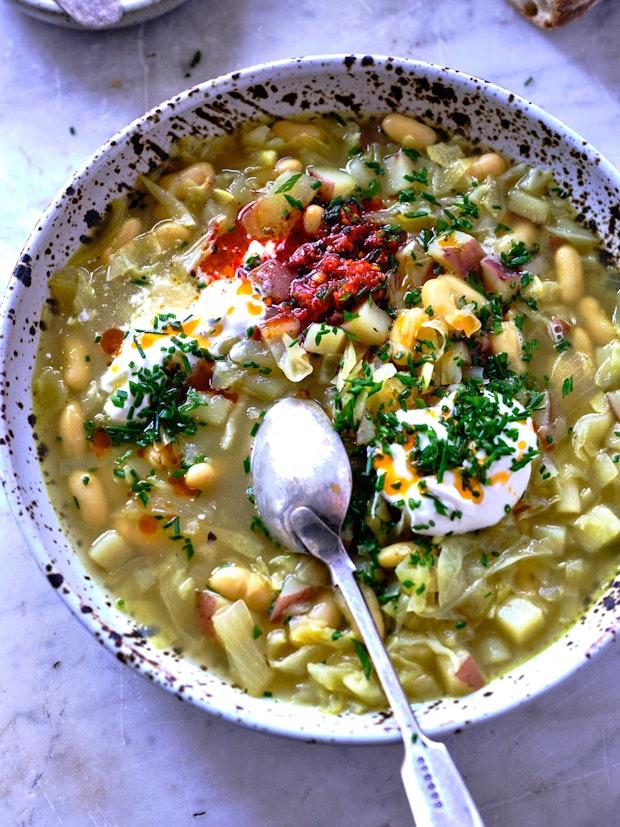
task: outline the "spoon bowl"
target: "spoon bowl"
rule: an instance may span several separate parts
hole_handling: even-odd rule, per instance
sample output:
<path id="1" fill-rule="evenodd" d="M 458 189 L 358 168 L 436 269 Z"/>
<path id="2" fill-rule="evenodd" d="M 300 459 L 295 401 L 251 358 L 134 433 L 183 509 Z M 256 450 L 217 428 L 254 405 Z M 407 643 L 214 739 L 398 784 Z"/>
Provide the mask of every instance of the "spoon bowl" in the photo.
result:
<path id="1" fill-rule="evenodd" d="M 351 467 L 343 443 L 331 426 L 326 415 L 317 403 L 297 398 L 288 398 L 279 402 L 269 410 L 260 427 L 252 454 L 252 473 L 257 484 L 254 491 L 258 509 L 272 536 L 284 546 L 300 553 L 308 553 L 291 526 L 290 517 L 295 508 L 311 504 L 314 512 L 335 532 L 339 532 L 348 508 L 352 487 Z"/>

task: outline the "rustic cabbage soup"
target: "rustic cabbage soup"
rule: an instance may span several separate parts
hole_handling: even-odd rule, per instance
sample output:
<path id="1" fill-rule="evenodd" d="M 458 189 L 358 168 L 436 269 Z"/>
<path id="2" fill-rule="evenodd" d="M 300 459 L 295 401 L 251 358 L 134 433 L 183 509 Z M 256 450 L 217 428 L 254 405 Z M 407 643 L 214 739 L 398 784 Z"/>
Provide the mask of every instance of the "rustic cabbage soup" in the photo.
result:
<path id="1" fill-rule="evenodd" d="M 96 232 L 51 279 L 33 391 L 38 422 L 48 451 L 42 463 L 57 510 L 85 563 L 155 645 L 177 651 L 250 693 L 313 704 L 333 712 L 381 707 L 385 703 L 364 648 L 321 564 L 273 543 L 254 505 L 250 467 L 252 441 L 269 406 L 290 395 L 316 399 L 329 414 L 351 457 L 355 487 L 343 534 L 374 617 L 411 701 L 469 693 L 543 648 L 574 622 L 615 569 L 620 531 L 620 343 L 615 325 L 617 275 L 599 253 L 599 240 L 577 220 L 569 198 L 548 171 L 472 147 L 462 135 L 447 136 L 402 114 L 358 122 L 338 117 L 248 125 L 231 136 L 179 140 L 165 166 L 138 179 L 131 194 L 113 201 Z"/>

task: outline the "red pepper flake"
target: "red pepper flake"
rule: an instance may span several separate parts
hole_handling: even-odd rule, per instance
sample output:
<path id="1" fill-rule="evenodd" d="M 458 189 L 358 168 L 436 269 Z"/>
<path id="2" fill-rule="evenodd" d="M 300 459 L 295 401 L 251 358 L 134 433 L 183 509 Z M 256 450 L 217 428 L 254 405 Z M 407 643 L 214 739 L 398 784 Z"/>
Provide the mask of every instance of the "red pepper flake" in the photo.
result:
<path id="1" fill-rule="evenodd" d="M 94 434 L 91 442 L 92 448 L 97 457 L 101 457 L 112 444 L 112 440 L 108 433 L 101 428 L 97 428 Z"/>
<path id="2" fill-rule="evenodd" d="M 189 377 L 187 381 L 188 386 L 198 391 L 204 392 L 210 390 L 211 386 L 211 381 L 213 370 L 213 362 L 203 358 L 195 367 L 192 373 Z"/>
<path id="3" fill-rule="evenodd" d="M 120 351 L 124 338 L 124 332 L 115 326 L 106 330 L 101 336 L 100 345 L 103 352 L 112 357 L 116 355 Z"/>
<path id="4" fill-rule="evenodd" d="M 184 476 L 168 476 L 168 482 L 177 494 L 188 497 L 194 497 L 198 493 L 196 489 L 191 488 L 186 484 Z"/>
<path id="5" fill-rule="evenodd" d="M 231 278 L 235 276 L 237 268 L 241 266 L 244 254 L 248 246 L 249 238 L 245 229 L 238 223 L 233 230 L 223 233 L 216 238 L 212 252 L 203 258 L 200 264 L 200 270 L 210 278 Z"/>
<path id="6" fill-rule="evenodd" d="M 381 299 L 385 294 L 388 273 L 394 268 L 394 256 L 404 239 L 405 232 L 386 230 L 375 223 L 364 219 L 364 207 L 354 201 L 342 203 L 335 215 L 327 222 L 324 235 L 316 241 L 304 241 L 292 250 L 292 242 L 301 240 L 299 233 L 293 232 L 290 237 L 278 245 L 275 255 L 297 276 L 292 280 L 290 293 L 294 313 L 304 325 L 327 317 L 369 294 Z"/>
<path id="7" fill-rule="evenodd" d="M 141 516 L 138 522 L 138 526 L 141 532 L 148 535 L 154 534 L 159 528 L 159 522 L 153 515 L 147 514 Z"/>

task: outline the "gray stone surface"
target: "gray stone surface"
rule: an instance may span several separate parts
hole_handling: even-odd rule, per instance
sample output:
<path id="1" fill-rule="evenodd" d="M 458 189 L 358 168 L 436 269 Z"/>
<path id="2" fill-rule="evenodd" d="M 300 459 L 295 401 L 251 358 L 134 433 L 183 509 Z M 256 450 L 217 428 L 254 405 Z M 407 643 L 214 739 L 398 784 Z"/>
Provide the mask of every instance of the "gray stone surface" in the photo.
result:
<path id="1" fill-rule="evenodd" d="M 543 33 L 529 26 L 502 0 L 335 0 L 256 0 L 193 0 L 160 20 L 115 33 L 86 34 L 53 28 L 27 18 L 0 2 L 0 271 L 4 284 L 20 247 L 37 216 L 74 168 L 114 131 L 152 105 L 191 84 L 242 66 L 294 55 L 343 51 L 389 53 L 426 59 L 480 75 L 531 98 L 575 128 L 619 165 L 620 4 L 607 0 L 585 18 L 558 32 Z M 217 825 L 247 827 L 309 827 L 336 824 L 363 827 L 404 827 L 412 822 L 399 783 L 400 748 L 393 746 L 369 748 L 308 745 L 246 731 L 203 715 L 137 677 L 99 648 L 53 593 L 29 556 L 4 501 L 0 501 L 2 540 L 0 588 L 0 825 L 9 825 Z M 449 745 L 489 825 L 587 827 L 620 824 L 620 651 L 614 646 L 556 691 L 497 720 L 450 738 Z M 190 80 L 184 77 L 196 49 L 203 55 Z"/>

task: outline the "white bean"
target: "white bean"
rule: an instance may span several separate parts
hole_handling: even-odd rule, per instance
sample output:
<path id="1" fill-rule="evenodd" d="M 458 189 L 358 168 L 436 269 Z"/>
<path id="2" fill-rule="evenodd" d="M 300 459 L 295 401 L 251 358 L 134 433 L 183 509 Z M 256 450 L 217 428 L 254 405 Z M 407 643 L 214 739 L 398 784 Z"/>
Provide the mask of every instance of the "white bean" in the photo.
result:
<path id="1" fill-rule="evenodd" d="M 526 365 L 522 357 L 523 338 L 514 321 L 510 320 L 501 323 L 502 332 L 490 335 L 490 343 L 491 349 L 495 354 L 506 353 L 508 357 L 508 363 L 512 370 L 519 374 L 524 374 L 526 371 Z"/>
<path id="2" fill-rule="evenodd" d="M 285 172 L 292 172 L 294 173 L 301 172 L 303 168 L 301 161 L 295 158 L 289 157 L 284 157 L 277 161 L 274 167 L 274 171 L 278 174 Z"/>
<path id="3" fill-rule="evenodd" d="M 604 311 L 599 301 L 592 296 L 586 296 L 579 300 L 577 307 L 579 312 L 582 317 L 583 325 L 589 333 L 591 338 L 596 345 L 601 346 L 606 344 L 616 338 L 617 334 L 613 324 Z"/>
<path id="4" fill-rule="evenodd" d="M 185 483 L 190 489 L 199 490 L 203 490 L 211 485 L 214 481 L 215 473 L 212 464 L 208 462 L 199 462 L 190 467 L 185 474 Z"/>
<path id="5" fill-rule="evenodd" d="M 178 459 L 173 445 L 157 443 L 150 446 L 146 452 L 146 458 L 150 465 L 155 468 L 172 468 L 178 465 Z"/>
<path id="6" fill-rule="evenodd" d="M 406 147 L 413 147 L 417 149 L 424 149 L 433 144 L 437 141 L 437 133 L 431 128 L 410 117 L 395 113 L 385 116 L 382 122 L 382 129 L 390 139 Z"/>
<path id="7" fill-rule="evenodd" d="M 76 334 L 69 334 L 65 339 L 63 346 L 64 368 L 64 381 L 71 390 L 76 391 L 80 391 L 85 390 L 89 383 L 90 379 L 90 368 L 85 345 L 81 337 Z"/>
<path id="8" fill-rule="evenodd" d="M 155 228 L 153 232 L 161 246 L 162 250 L 173 250 L 180 244 L 188 240 L 191 235 L 191 230 L 187 227 L 177 223 L 171 222 L 166 222 Z"/>
<path id="9" fill-rule="evenodd" d="M 324 216 L 324 209 L 319 205 L 311 204 L 304 210 L 303 223 L 305 232 L 309 235 L 315 235 L 318 231 Z"/>
<path id="10" fill-rule="evenodd" d="M 563 244 L 555 251 L 555 270 L 561 298 L 565 304 L 573 304 L 584 295 L 584 280 L 581 256 L 575 248 L 568 244 Z"/>
<path id="11" fill-rule="evenodd" d="M 496 177 L 505 171 L 507 167 L 506 161 L 497 153 L 490 152 L 484 153 L 476 158 L 471 165 L 468 170 L 470 176 L 479 180 L 482 180 L 488 177 Z"/>
<path id="12" fill-rule="evenodd" d="M 266 611 L 273 599 L 273 593 L 269 581 L 258 573 L 252 572 L 242 566 L 234 564 L 233 565 L 223 566 L 214 570 L 209 580 L 209 587 L 230 600 L 242 599 L 251 611 Z"/>
<path id="13" fill-rule="evenodd" d="M 576 351 L 580 351 L 592 356 L 593 352 L 593 346 L 589 335 L 582 327 L 577 326 L 571 331 L 571 336 L 573 347 Z"/>
<path id="14" fill-rule="evenodd" d="M 58 429 L 64 455 L 71 458 L 78 457 L 86 453 L 87 447 L 87 443 L 84 425 L 85 420 L 80 403 L 76 399 L 68 402 L 60 415 Z"/>
<path id="15" fill-rule="evenodd" d="M 312 619 L 321 621 L 331 628 L 338 629 L 342 619 L 342 614 L 332 593 L 326 591 L 321 594 L 309 612 L 308 617 Z"/>
<path id="16" fill-rule="evenodd" d="M 539 240 L 539 230 L 537 226 L 526 219 L 521 219 L 512 223 L 512 229 L 509 238 L 516 242 L 523 242 L 528 248 L 532 248 Z"/>
<path id="17" fill-rule="evenodd" d="M 213 183 L 215 176 L 213 166 L 209 163 L 205 161 L 192 164 L 185 168 L 176 172 L 167 174 L 161 178 L 160 185 L 166 190 L 176 197 L 182 199 L 187 196 L 189 190 L 196 187 L 209 186 Z"/>
<path id="18" fill-rule="evenodd" d="M 107 521 L 109 509 L 106 494 L 96 474 L 85 470 L 76 470 L 69 475 L 68 482 L 68 488 L 75 501 L 84 522 L 91 527 L 100 527 Z"/>
<path id="19" fill-rule="evenodd" d="M 124 221 L 110 245 L 104 252 L 101 257 L 104 263 L 108 262 L 112 254 L 116 252 L 131 241 L 142 232 L 142 222 L 137 217 L 130 217 Z"/>
<path id="20" fill-rule="evenodd" d="M 314 124 L 282 120 L 273 124 L 271 128 L 272 133 L 283 140 L 288 141 L 302 137 L 312 137 L 321 140 L 323 137 L 323 132 L 320 127 Z"/>
<path id="21" fill-rule="evenodd" d="M 415 544 L 407 542 L 399 542 L 384 547 L 379 553 L 377 558 L 380 566 L 387 568 L 395 568 L 401 562 L 406 559 L 416 551 Z"/>

